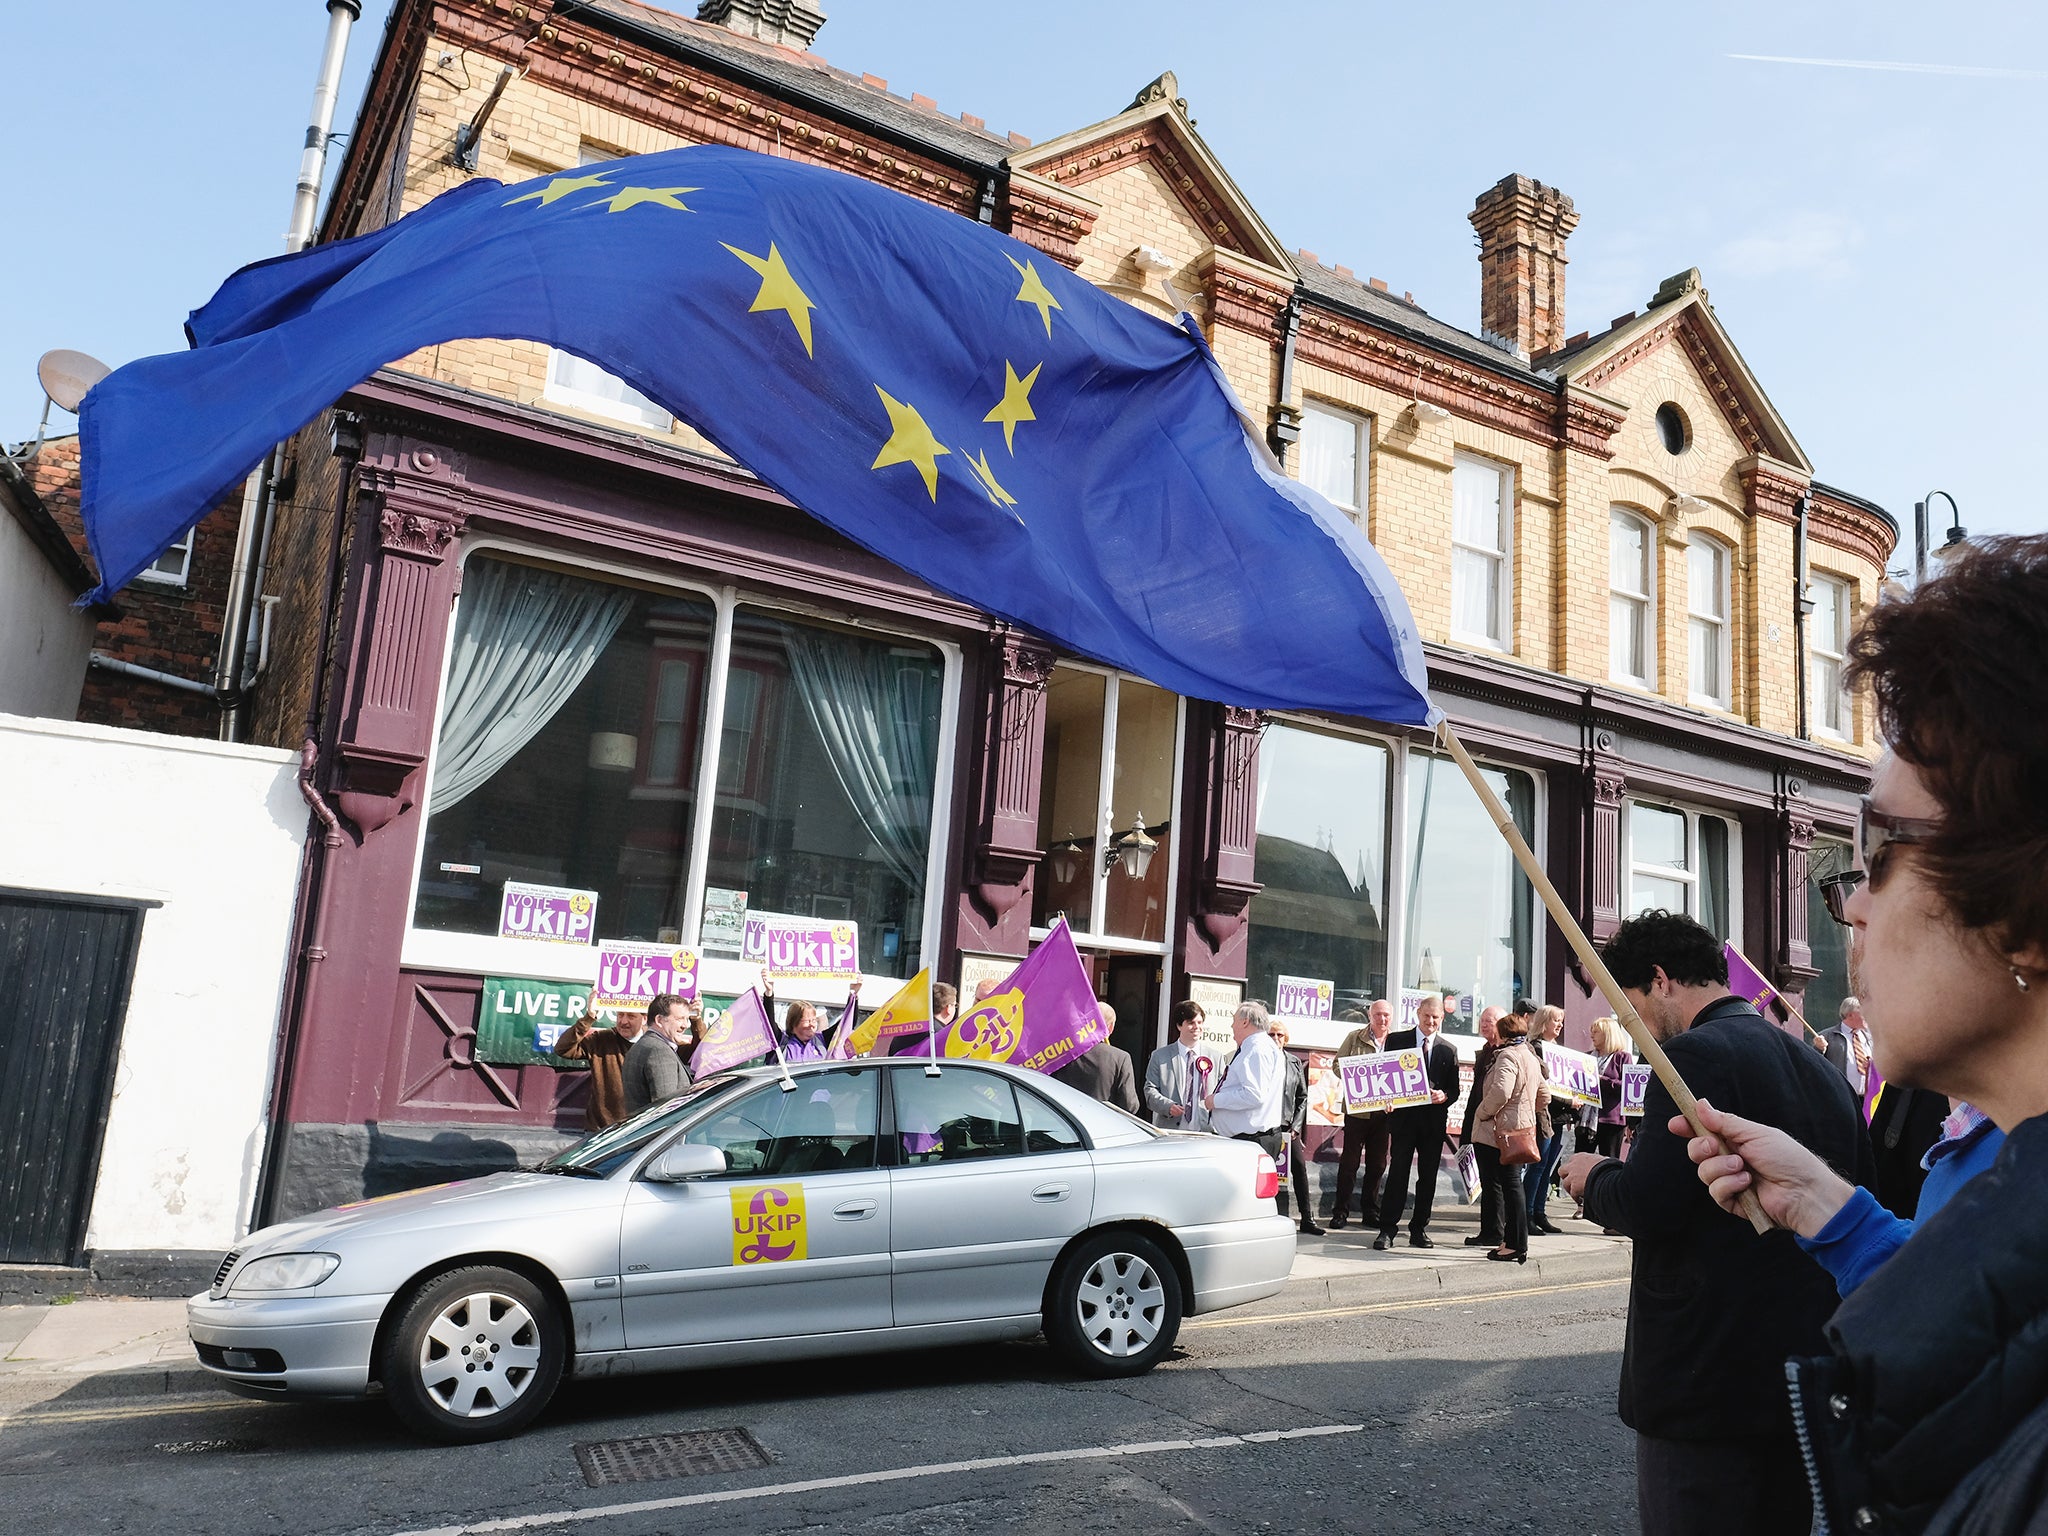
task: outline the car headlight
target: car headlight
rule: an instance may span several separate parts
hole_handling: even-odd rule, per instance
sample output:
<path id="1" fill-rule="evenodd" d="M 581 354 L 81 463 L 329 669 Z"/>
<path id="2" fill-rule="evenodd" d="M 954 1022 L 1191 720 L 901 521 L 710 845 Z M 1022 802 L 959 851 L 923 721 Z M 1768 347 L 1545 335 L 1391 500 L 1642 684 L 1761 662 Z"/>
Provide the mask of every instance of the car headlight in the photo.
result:
<path id="1" fill-rule="evenodd" d="M 339 1256 L 328 1253 L 290 1253 L 269 1256 L 249 1262 L 233 1279 L 231 1290 L 238 1291 L 301 1289 L 317 1285 L 333 1274 L 340 1264 Z"/>

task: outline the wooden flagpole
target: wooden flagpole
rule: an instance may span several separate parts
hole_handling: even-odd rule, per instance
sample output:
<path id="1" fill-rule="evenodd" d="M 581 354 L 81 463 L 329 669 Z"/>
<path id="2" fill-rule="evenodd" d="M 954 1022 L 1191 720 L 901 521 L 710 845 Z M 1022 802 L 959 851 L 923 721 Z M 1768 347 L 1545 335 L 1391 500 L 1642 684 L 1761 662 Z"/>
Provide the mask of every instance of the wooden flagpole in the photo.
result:
<path id="1" fill-rule="evenodd" d="M 1766 982 L 1771 997 L 1784 1006 L 1793 1019 L 1798 1023 L 1815 1042 L 1820 1042 L 1823 1038 L 1820 1032 L 1814 1029 L 1804 1018 L 1800 1011 L 1777 989 Z M 1739 950 L 1734 950 L 1735 954 L 1761 978 L 1763 973 Z"/>
<path id="2" fill-rule="evenodd" d="M 1514 857 L 1543 900 L 1546 909 L 1651 1068 L 1673 1098 L 1696 1136 L 1707 1135 L 1698 1117 L 1698 1103 L 1657 1040 L 1652 1036 L 1566 905 L 1510 815 L 1446 720 L 1438 729 L 1439 736 L 1512 851 Z M 1742 1212 L 1760 1234 L 1774 1229 L 1752 1190 L 1744 1190 L 1741 1199 Z"/>

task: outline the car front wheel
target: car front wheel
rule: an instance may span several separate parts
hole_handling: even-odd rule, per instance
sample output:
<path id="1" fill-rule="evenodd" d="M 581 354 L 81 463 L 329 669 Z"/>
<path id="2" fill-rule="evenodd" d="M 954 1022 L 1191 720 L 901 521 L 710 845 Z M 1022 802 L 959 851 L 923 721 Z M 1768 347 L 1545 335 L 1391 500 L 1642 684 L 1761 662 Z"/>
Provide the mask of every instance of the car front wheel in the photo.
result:
<path id="1" fill-rule="evenodd" d="M 1090 1237 L 1075 1248 L 1062 1263 L 1051 1288 L 1046 1320 L 1048 1338 L 1070 1364 L 1085 1374 L 1100 1377 L 1134 1376 L 1150 1370 L 1175 1344 L 1184 1306 L 1177 1272 L 1156 1242 L 1135 1232 L 1113 1231 Z"/>
<path id="2" fill-rule="evenodd" d="M 567 1339 L 559 1314 L 539 1287 L 522 1275 L 491 1265 L 459 1269 L 422 1283 L 407 1297 L 378 1362 L 387 1401 L 402 1423 L 417 1434 L 443 1442 L 470 1443 L 500 1438 L 520 1431 L 540 1413 L 554 1393 L 566 1365 Z"/>

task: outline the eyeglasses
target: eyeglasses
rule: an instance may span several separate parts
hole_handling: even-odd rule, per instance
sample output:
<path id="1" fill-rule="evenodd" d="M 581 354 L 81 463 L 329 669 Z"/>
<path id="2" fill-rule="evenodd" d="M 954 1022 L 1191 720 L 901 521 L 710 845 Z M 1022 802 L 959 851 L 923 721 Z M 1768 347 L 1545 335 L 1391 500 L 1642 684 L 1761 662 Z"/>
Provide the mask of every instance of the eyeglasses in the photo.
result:
<path id="1" fill-rule="evenodd" d="M 1861 799 L 1857 829 L 1857 848 L 1860 867 L 1845 870 L 1820 882 L 1820 890 L 1828 913 L 1839 924 L 1850 926 L 1845 903 L 1867 881 L 1873 893 L 1882 886 L 1890 862 L 1886 856 L 1891 846 L 1925 844 L 1941 829 L 1938 819 L 1897 817 L 1877 810 L 1867 795 Z"/>

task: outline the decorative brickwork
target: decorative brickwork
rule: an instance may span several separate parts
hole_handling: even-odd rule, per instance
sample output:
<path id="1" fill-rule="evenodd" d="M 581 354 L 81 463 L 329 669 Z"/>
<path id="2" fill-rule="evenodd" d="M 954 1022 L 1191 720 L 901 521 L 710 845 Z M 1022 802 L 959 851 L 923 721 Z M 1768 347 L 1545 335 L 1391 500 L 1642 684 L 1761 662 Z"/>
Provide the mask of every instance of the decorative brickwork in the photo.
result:
<path id="1" fill-rule="evenodd" d="M 1479 237 L 1481 249 L 1481 322 L 1483 329 L 1512 342 L 1526 356 L 1537 356 L 1561 348 L 1565 335 L 1565 243 L 1579 220 L 1569 197 L 1526 176 L 1509 175 L 1479 197 L 1469 218 Z"/>

